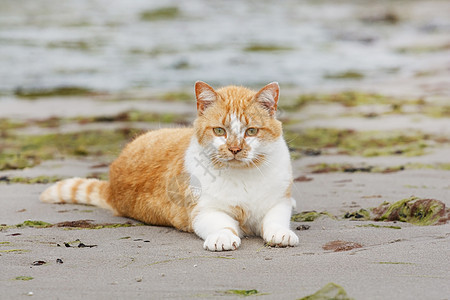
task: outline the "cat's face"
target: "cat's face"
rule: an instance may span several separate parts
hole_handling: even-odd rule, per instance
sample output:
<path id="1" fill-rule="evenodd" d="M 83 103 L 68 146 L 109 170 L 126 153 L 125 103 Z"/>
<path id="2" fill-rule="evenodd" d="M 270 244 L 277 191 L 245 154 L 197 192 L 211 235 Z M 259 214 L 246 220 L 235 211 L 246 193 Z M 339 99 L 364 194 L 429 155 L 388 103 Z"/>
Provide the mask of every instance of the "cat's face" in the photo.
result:
<path id="1" fill-rule="evenodd" d="M 265 162 L 266 155 L 270 150 L 271 144 L 281 136 L 282 132 L 281 123 L 275 117 L 279 91 L 278 83 L 272 83 L 266 86 L 257 93 L 246 88 L 232 86 L 223 88 L 216 91 L 204 82 L 196 82 L 196 89 L 198 116 L 194 124 L 197 140 L 203 148 L 201 155 L 209 158 L 216 168 L 222 168 L 226 167 L 237 168 L 255 167 Z"/>

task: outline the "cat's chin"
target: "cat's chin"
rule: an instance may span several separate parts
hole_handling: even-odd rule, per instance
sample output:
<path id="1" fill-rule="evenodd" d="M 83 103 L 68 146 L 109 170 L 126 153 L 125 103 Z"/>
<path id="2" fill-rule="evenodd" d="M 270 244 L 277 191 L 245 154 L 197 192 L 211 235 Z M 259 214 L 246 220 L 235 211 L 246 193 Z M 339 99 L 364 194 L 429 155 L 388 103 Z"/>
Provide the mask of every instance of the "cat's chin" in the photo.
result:
<path id="1" fill-rule="evenodd" d="M 220 167 L 221 168 L 244 169 L 242 168 L 254 168 L 255 166 L 255 162 L 245 159 L 246 160 L 233 158 L 221 162 Z"/>

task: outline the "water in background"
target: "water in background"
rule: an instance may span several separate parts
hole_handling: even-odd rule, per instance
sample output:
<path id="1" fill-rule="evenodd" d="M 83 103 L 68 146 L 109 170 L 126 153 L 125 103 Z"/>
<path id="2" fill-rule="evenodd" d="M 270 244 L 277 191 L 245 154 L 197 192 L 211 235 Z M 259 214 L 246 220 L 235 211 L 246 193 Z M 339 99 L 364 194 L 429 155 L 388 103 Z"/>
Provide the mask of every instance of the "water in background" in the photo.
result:
<path id="1" fill-rule="evenodd" d="M 444 72 L 447 76 L 450 68 L 450 1 L 293 1 L 238 1 L 224 1 L 191 0 L 187 1 L 69 0 L 61 1 L 53 0 L 1 0 L 0 5 L 0 95 L 12 94 L 15 89 L 49 88 L 63 86 L 76 86 L 105 91 L 115 91 L 149 87 L 158 88 L 181 88 L 192 85 L 196 80 L 204 80 L 215 85 L 231 84 L 259 85 L 276 80 L 286 86 L 311 88 L 348 82 L 375 82 L 392 78 L 411 78 Z"/>

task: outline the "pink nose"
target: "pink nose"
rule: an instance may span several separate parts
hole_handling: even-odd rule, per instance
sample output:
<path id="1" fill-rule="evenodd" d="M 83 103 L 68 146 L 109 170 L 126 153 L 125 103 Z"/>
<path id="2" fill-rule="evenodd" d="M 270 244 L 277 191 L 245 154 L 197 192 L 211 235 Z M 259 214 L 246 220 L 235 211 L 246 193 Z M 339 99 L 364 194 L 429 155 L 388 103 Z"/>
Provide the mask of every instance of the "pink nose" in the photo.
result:
<path id="1" fill-rule="evenodd" d="M 242 149 L 240 147 L 234 146 L 232 147 L 230 147 L 228 148 L 230 152 L 231 152 L 235 155 L 241 151 Z"/>

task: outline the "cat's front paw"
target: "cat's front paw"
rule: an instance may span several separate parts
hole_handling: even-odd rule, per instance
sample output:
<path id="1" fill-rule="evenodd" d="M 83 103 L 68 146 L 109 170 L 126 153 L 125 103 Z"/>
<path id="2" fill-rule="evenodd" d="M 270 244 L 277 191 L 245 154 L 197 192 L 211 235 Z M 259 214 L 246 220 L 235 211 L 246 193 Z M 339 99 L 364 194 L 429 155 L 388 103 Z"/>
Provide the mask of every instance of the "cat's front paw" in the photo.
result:
<path id="1" fill-rule="evenodd" d="M 294 246 L 299 243 L 299 239 L 297 235 L 290 229 L 279 226 L 273 226 L 265 229 L 264 230 L 263 238 L 266 243 L 271 246 L 285 247 L 290 246 Z"/>
<path id="2" fill-rule="evenodd" d="M 221 251 L 236 250 L 240 245 L 241 239 L 229 230 L 228 229 L 224 229 L 215 233 L 208 235 L 204 243 L 203 248 L 210 251 Z"/>

